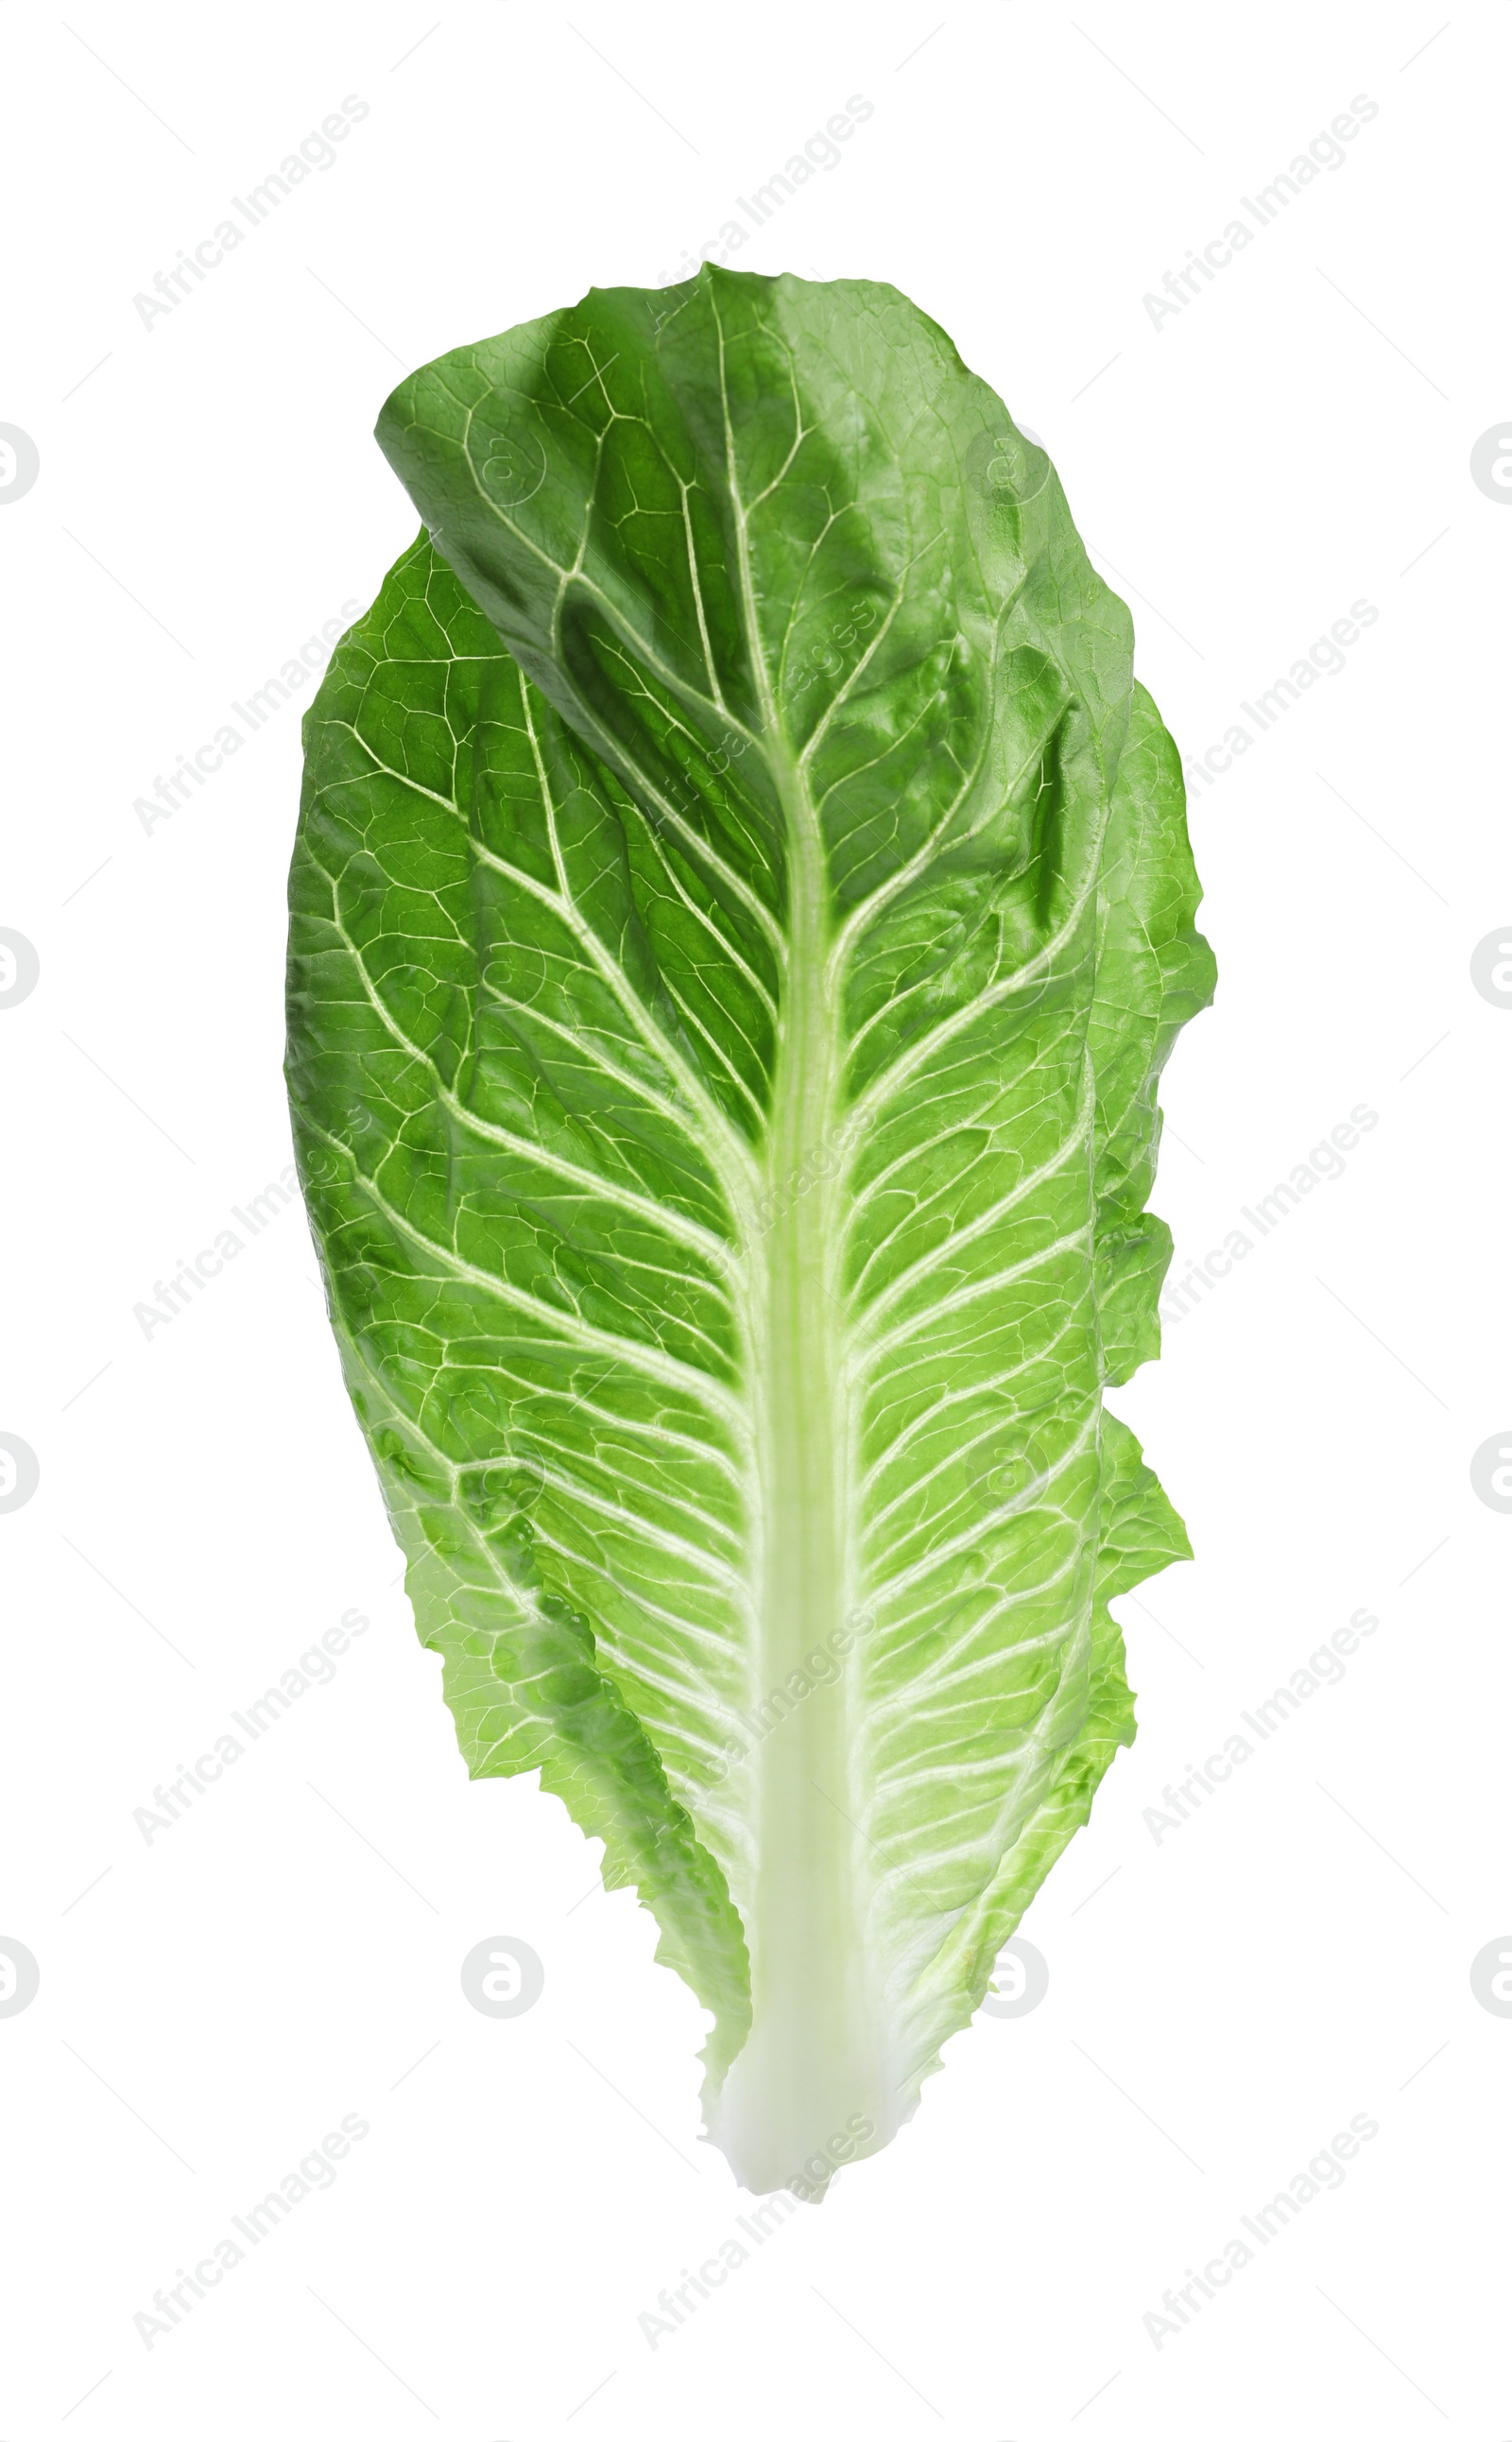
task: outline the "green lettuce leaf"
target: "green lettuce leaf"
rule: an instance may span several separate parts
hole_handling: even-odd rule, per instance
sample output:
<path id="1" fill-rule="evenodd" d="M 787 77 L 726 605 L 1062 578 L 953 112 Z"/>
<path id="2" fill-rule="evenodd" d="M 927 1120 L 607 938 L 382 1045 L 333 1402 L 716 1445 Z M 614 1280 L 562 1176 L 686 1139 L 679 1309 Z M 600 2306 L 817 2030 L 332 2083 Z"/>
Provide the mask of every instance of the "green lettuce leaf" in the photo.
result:
<path id="1" fill-rule="evenodd" d="M 611 291 L 425 368 L 385 408 L 377 435 L 426 524 L 338 650 L 306 721 L 306 784 L 291 882 L 288 1081 L 302 1175 L 345 1374 L 409 1566 L 408 1587 L 474 1775 L 537 1771 L 658 1920 L 660 1951 L 714 2014 L 704 2095 L 709 2130 L 747 2186 L 821 2196 L 833 2169 L 891 2139 L 1135 1722 L 1110 1598 L 1189 1551 L 1181 1525 L 1102 1392 L 1155 1352 L 1169 1233 L 1144 1212 L 1159 1136 L 1155 1083 L 1176 1029 L 1211 995 L 1175 751 L 1132 671 L 1130 617 L 1091 569 L 1047 461 L 928 319 L 889 287 L 704 271 L 681 288 Z"/>

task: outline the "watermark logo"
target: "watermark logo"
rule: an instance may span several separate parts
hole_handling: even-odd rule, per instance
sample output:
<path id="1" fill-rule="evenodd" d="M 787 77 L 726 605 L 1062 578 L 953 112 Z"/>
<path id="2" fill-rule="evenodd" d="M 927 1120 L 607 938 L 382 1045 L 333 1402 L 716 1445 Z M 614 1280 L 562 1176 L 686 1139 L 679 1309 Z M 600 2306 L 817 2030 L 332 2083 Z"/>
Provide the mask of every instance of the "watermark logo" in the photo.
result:
<path id="1" fill-rule="evenodd" d="M 1015 1935 L 998 1955 L 992 1984 L 980 2006 L 986 2014 L 1002 2018 L 1021 2017 L 1035 2010 L 1047 1996 L 1049 1978 L 1048 1963 L 1042 1953 L 1031 1943 Z"/>
<path id="2" fill-rule="evenodd" d="M 1472 952 L 1469 970 L 1472 983 L 1480 996 L 1494 1007 L 1512 1008 L 1512 926 L 1500 927 L 1484 937 Z"/>
<path id="3" fill-rule="evenodd" d="M 493 1535 L 525 1523 L 541 1496 L 545 1481 L 543 1471 L 533 1460 L 492 1462 L 458 1473 L 459 1495 L 465 1511 L 484 1534 Z M 450 1404 L 452 1423 L 469 1427 L 481 1422 L 485 1430 L 491 1420 L 488 1414 L 478 1415 L 482 1404 L 465 1393 Z"/>
<path id="4" fill-rule="evenodd" d="M 1472 1993 L 1482 2007 L 1492 2014 L 1512 2018 L 1512 1934 L 1493 1940 L 1477 1953 L 1470 1965 L 1469 1977 Z"/>
<path id="5" fill-rule="evenodd" d="M 492 504 L 507 508 L 520 506 L 537 491 L 546 475 L 546 457 L 540 441 L 535 434 L 508 432 L 494 436 L 481 472 L 481 483 Z"/>
<path id="6" fill-rule="evenodd" d="M 966 488 L 982 494 L 991 504 L 1011 508 L 1027 506 L 1047 488 L 1052 465 L 1039 436 L 1025 427 L 1010 428 L 1006 431 L 982 431 L 968 448 L 961 468 Z"/>
<path id="7" fill-rule="evenodd" d="M 1472 447 L 1469 464 L 1472 480 L 1485 496 L 1502 505 L 1512 505 L 1512 417 L 1494 425 L 1480 436 Z"/>
<path id="8" fill-rule="evenodd" d="M 1487 1507 L 1504 1513 L 1512 1513 L 1512 1430 L 1495 1434 L 1478 1448 L 1470 1462 L 1470 1481 L 1476 1495 Z"/>
<path id="9" fill-rule="evenodd" d="M 21 428 L 6 423 L 0 423 L 0 504 L 8 504 L 24 497 L 35 484 L 40 469 L 40 458 L 35 443 Z"/>
<path id="10" fill-rule="evenodd" d="M 27 937 L 8 928 L 0 928 L 0 1009 L 17 1006 L 28 997 L 39 980 L 40 962 L 36 949 Z"/>
<path id="11" fill-rule="evenodd" d="M 13 2016 L 24 2011 L 35 1997 L 40 1986 L 40 1966 L 35 1957 L 27 1946 L 11 1937 L 0 1937 L 0 2017 Z"/>
<path id="12" fill-rule="evenodd" d="M 545 1979 L 543 1962 L 532 1947 L 514 1937 L 491 1937 L 474 1946 L 462 1961 L 461 1983 L 466 1998 L 481 2014 L 501 2019 L 522 2015 L 540 1998 Z"/>
<path id="13" fill-rule="evenodd" d="M 36 1491 L 40 1481 L 40 1464 L 32 1447 L 18 1436 L 0 1431 L 0 1512 L 13 1511 L 25 1505 Z"/>

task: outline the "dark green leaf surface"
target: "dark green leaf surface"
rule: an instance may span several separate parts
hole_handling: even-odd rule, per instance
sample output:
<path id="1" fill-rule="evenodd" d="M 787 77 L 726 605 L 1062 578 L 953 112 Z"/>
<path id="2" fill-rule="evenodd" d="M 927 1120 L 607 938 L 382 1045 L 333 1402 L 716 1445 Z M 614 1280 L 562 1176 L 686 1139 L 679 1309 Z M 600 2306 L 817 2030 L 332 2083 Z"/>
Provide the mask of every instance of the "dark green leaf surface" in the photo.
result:
<path id="1" fill-rule="evenodd" d="M 1134 1724 L 1109 1598 L 1188 1549 L 1178 1522 L 1101 1392 L 1154 1353 L 1168 1234 L 1143 1212 L 1157 1156 L 1156 1080 L 1177 1027 L 1211 995 L 1175 750 L 1132 672 L 1129 618 L 1091 570 L 1048 465 L 927 319 L 888 288 L 704 272 L 681 290 L 614 291 L 428 367 L 389 402 L 378 433 L 428 526 L 340 648 L 307 721 L 307 784 L 292 883 L 289 1091 L 338 1343 L 473 1772 L 538 1770 L 659 1919 L 662 1951 L 715 2014 L 706 2092 L 710 2129 L 749 2185 L 821 2189 L 838 2160 L 887 2141 Z"/>

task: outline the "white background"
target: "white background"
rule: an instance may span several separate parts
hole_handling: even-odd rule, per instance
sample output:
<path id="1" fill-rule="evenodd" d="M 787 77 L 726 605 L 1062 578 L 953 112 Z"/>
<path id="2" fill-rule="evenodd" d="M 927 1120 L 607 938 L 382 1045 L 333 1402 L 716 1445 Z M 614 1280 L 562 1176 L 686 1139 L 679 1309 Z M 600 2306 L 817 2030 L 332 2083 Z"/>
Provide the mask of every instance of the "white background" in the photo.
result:
<path id="1" fill-rule="evenodd" d="M 1510 11 L 1426 1 L 1237 9 L 1039 6 L 610 9 L 404 4 L 116 9 L 83 1 L 8 14 L 6 343 L 0 410 L 41 451 L 36 485 L 2 506 L 9 824 L 0 920 L 36 944 L 39 986 L 4 1011 L 9 1315 L 0 1423 L 38 1453 L 41 1488 L 0 1521 L 5 1576 L 1 1928 L 41 1961 L 38 1998 L 0 2023 L 7 2437 L 315 2436 L 866 2436 L 1031 2442 L 1195 2433 L 1503 2437 L 1511 2026 L 1471 1994 L 1470 1959 L 1509 1928 L 1507 1519 L 1471 1491 L 1470 1456 L 1512 1417 L 1504 1277 L 1506 1012 L 1472 989 L 1471 950 L 1507 918 L 1504 608 L 1512 514 L 1471 483 L 1471 446 L 1511 406 L 1502 189 Z M 750 2206 L 697 2129 L 701 2014 L 560 1808 L 524 1781 L 468 1786 L 342 1387 L 299 1209 L 273 1221 L 188 1311 L 146 1338 L 132 1309 L 289 1160 L 281 1066 L 283 891 L 300 777 L 297 706 L 280 712 L 174 817 L 146 831 L 133 804 L 392 561 L 416 519 L 368 436 L 400 369 L 610 284 L 665 281 L 853 94 L 875 115 L 733 263 L 898 283 L 1048 445 L 1094 556 L 1135 610 L 1140 671 L 1187 753 L 1204 751 L 1358 598 L 1379 618 L 1192 809 L 1220 993 L 1175 1052 L 1158 1192 L 1184 1267 L 1363 1102 L 1376 1128 L 1167 1339 L 1165 1358 L 1118 1397 L 1189 1524 L 1197 1557 L 1121 1603 L 1142 1725 L 1024 1928 L 1051 1964 L 1044 2004 L 962 2033 L 905 2133 L 787 2224 L 654 2351 L 637 2320 Z M 372 1621 L 337 1671 L 151 1845 L 133 1813 L 349 1608 Z M 371 2124 L 339 2173 L 149 2350 L 132 2321 L 348 2113 Z M 350 94 L 370 105 L 337 157 L 150 330 L 131 301 Z M 1158 2348 L 1142 2319 L 1358 2113 L 1379 2123 L 1347 2174 Z M 1180 1830 L 1155 1840 L 1144 1813 L 1360 1607 L 1379 1630 Z M 1195 301 L 1156 327 L 1141 301 L 1360 95 L 1378 115 Z M 527 2016 L 491 2021 L 463 1998 L 460 1959 L 492 1933 L 532 1943 L 547 1982 Z"/>

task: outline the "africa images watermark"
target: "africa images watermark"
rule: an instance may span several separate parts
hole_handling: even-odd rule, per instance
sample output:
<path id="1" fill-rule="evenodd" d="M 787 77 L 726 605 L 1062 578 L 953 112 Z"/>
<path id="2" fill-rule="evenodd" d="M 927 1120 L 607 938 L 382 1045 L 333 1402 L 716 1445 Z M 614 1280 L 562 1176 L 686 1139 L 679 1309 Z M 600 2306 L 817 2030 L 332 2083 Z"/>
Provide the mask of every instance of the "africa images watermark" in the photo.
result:
<path id="1" fill-rule="evenodd" d="M 732 2234 L 695 2271 L 684 2266 L 681 2285 L 658 2292 L 657 2310 L 643 2310 L 638 2319 L 639 2327 L 652 2352 L 696 2312 L 699 2299 L 708 2299 L 774 2232 L 798 2212 L 797 2198 L 811 2202 L 824 2195 L 840 2166 L 853 2157 L 857 2147 L 875 2134 L 875 2123 L 864 2114 L 853 2114 L 786 2184 L 754 2207 L 750 2215 L 737 2214 L 737 2226 L 750 2245 Z"/>
<path id="2" fill-rule="evenodd" d="M 1240 700 L 1239 709 L 1253 727 L 1237 719 L 1227 728 L 1222 738 L 1183 757 L 1183 772 L 1190 795 L 1199 798 L 1229 772 L 1266 731 L 1273 728 L 1321 677 L 1335 677 L 1346 670 L 1346 651 L 1379 619 L 1379 610 L 1366 598 L 1360 597 L 1281 675 L 1252 700 Z"/>
<path id="3" fill-rule="evenodd" d="M 133 2318 L 136 2330 L 149 2353 L 160 2338 L 168 2336 L 212 2288 L 287 2217 L 295 2206 L 317 2190 L 333 2187 L 337 2175 L 336 2167 L 370 2132 L 370 2122 L 350 2112 L 280 2182 L 244 2214 L 231 2214 L 230 2222 L 238 2236 L 226 2235 L 214 2243 L 211 2251 L 190 2271 L 179 2266 L 175 2285 L 155 2289 L 150 2309 L 139 2310 Z"/>
<path id="4" fill-rule="evenodd" d="M 1141 301 L 1157 335 L 1165 320 L 1179 314 L 1201 295 L 1204 284 L 1211 284 L 1315 179 L 1346 166 L 1347 156 L 1342 147 L 1379 115 L 1379 106 L 1365 94 L 1354 97 L 1347 111 L 1335 116 L 1329 131 L 1322 131 L 1267 185 L 1258 189 L 1255 197 L 1241 195 L 1240 204 L 1248 220 L 1233 218 L 1202 250 L 1189 249 L 1186 264 L 1177 272 L 1164 274 L 1164 295 L 1147 292 Z"/>
<path id="5" fill-rule="evenodd" d="M 1202 1298 L 1204 1288 L 1211 1291 L 1254 1250 L 1258 1241 L 1272 1233 L 1315 1188 L 1343 1176 L 1347 1157 L 1379 1122 L 1379 1114 L 1362 1102 L 1354 1105 L 1346 1121 L 1341 1121 L 1266 1194 L 1240 1208 L 1240 1213 L 1257 1234 L 1252 1238 L 1237 1225 L 1227 1232 L 1222 1247 L 1212 1248 L 1200 1260 L 1192 1261 L 1180 1278 L 1169 1277 L 1160 1294 L 1158 1312 L 1162 1326 L 1174 1325 L 1186 1319 Z"/>
<path id="6" fill-rule="evenodd" d="M 1359 2111 L 1352 2117 L 1347 2131 L 1340 2131 L 1256 2214 L 1240 2215 L 1241 2225 L 1260 2248 L 1267 2245 L 1322 2192 L 1341 2187 L 1346 2178 L 1345 2167 L 1378 2132 L 1379 2123 Z M 1161 2306 L 1167 2311 L 1150 2310 L 1142 2318 L 1144 2329 L 1157 2352 L 1200 2312 L 1203 2298 L 1211 2299 L 1255 2258 L 1257 2248 L 1237 2234 L 1223 2244 L 1221 2253 L 1207 2261 L 1200 2273 L 1188 2266 L 1186 2285 L 1178 2290 L 1173 2286 L 1162 2294 Z"/>
<path id="7" fill-rule="evenodd" d="M 848 97 L 843 110 L 831 115 L 823 130 L 815 130 L 800 151 L 790 156 L 784 168 L 752 190 L 750 198 L 738 193 L 733 202 L 754 231 L 763 228 L 800 188 L 817 175 L 840 167 L 844 157 L 840 150 L 874 114 L 873 102 L 859 94 Z M 701 260 L 720 265 L 748 244 L 749 231 L 734 214 L 720 228 L 717 241 L 703 241 L 700 259 L 686 249 L 676 272 L 658 275 L 656 285 L 662 287 L 694 277 Z"/>
<path id="8" fill-rule="evenodd" d="M 267 677 L 244 702 L 233 699 L 229 709 L 236 719 L 224 720 L 211 736 L 190 755 L 182 757 L 168 775 L 154 775 L 154 795 L 140 794 L 133 802 L 133 810 L 148 837 L 168 821 L 289 701 L 324 671 L 329 656 L 344 628 L 360 615 L 361 604 L 350 599 L 286 660 L 277 675 Z"/>
<path id="9" fill-rule="evenodd" d="M 182 1315 L 193 1297 L 204 1290 L 273 1220 L 297 1200 L 297 1171 L 291 1162 L 257 1194 L 248 1197 L 246 1207 L 232 1206 L 231 1216 L 247 1233 L 246 1240 L 228 1226 L 219 1230 L 211 1246 L 199 1249 L 192 1259 L 176 1258 L 177 1267 L 166 1284 L 160 1277 L 153 1284 L 153 1301 L 139 1300 L 133 1306 L 134 1317 L 146 1340 Z"/>
<path id="10" fill-rule="evenodd" d="M 737 1710 L 734 1717 L 748 1734 L 747 1741 L 736 1737 L 725 1740 L 719 1762 L 708 1775 L 709 1785 L 716 1785 L 725 1777 L 732 1764 L 744 1760 L 755 1746 L 766 1739 L 820 1686 L 833 1685 L 841 1675 L 844 1660 L 854 1648 L 857 1637 L 873 1625 L 871 1614 L 856 1610 L 829 1636 L 803 1658 L 802 1667 L 790 1673 L 780 1687 L 770 1690 L 762 1702 L 748 1712 Z"/>
<path id="11" fill-rule="evenodd" d="M 368 1615 L 352 1607 L 343 1613 L 338 1626 L 326 1630 L 259 1698 L 248 1703 L 245 1710 L 233 1709 L 229 1719 L 247 1742 L 246 1746 L 229 1728 L 216 1736 L 209 1749 L 197 1757 L 191 1769 L 179 1762 L 175 1778 L 154 1788 L 152 1805 L 137 1806 L 132 1818 L 149 1848 L 158 1834 L 172 1829 L 208 1790 L 314 1686 L 330 1684 L 337 1674 L 337 1663 L 371 1625 Z"/>
<path id="12" fill-rule="evenodd" d="M 1338 1685 L 1346 1675 L 1345 1663 L 1381 1625 L 1377 1616 L 1361 1606 L 1291 1673 L 1285 1685 L 1276 1686 L 1270 1696 L 1240 1713 L 1240 1721 L 1255 1739 L 1253 1745 L 1241 1729 L 1227 1735 L 1221 1751 L 1208 1754 L 1200 1769 L 1189 1763 L 1183 1782 L 1165 1784 L 1161 1806 L 1146 1806 L 1141 1818 L 1157 1848 L 1170 1832 L 1177 1831 L 1230 1777 L 1237 1767 L 1247 1762 L 1321 1686 Z"/>
<path id="13" fill-rule="evenodd" d="M 349 95 L 281 164 L 243 196 L 233 194 L 229 200 L 241 222 L 228 216 L 190 250 L 181 249 L 171 271 L 155 273 L 152 293 L 138 291 L 132 301 L 145 330 L 151 335 L 156 320 L 167 317 L 192 295 L 195 283 L 200 283 L 305 180 L 335 166 L 338 157 L 335 149 L 370 113 L 370 105 L 358 96 Z"/>

